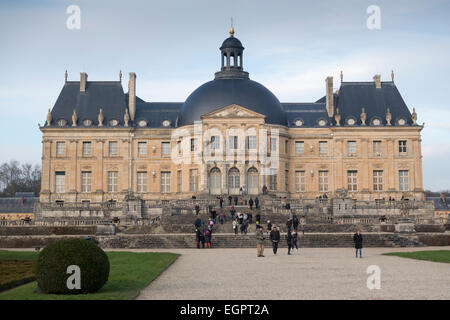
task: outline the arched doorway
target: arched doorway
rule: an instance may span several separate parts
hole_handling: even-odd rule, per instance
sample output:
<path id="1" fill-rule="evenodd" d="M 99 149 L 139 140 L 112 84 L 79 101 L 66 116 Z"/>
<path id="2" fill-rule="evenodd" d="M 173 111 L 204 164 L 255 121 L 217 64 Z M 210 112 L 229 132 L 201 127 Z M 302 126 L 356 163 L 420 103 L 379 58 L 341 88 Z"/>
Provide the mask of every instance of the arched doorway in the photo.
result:
<path id="1" fill-rule="evenodd" d="M 248 169 L 247 173 L 247 177 L 248 193 L 252 195 L 257 195 L 259 192 L 259 177 L 258 170 L 254 167 L 252 167 Z"/>
<path id="2" fill-rule="evenodd" d="M 228 190 L 229 194 L 231 194 L 235 195 L 239 194 L 240 186 L 240 174 L 239 170 L 235 167 L 234 167 L 230 169 L 228 173 Z"/>
<path id="3" fill-rule="evenodd" d="M 210 190 L 210 194 L 217 195 L 221 194 L 221 179 L 222 175 L 220 169 L 216 167 L 215 167 L 210 170 L 209 182 L 211 183 L 209 184 Z"/>

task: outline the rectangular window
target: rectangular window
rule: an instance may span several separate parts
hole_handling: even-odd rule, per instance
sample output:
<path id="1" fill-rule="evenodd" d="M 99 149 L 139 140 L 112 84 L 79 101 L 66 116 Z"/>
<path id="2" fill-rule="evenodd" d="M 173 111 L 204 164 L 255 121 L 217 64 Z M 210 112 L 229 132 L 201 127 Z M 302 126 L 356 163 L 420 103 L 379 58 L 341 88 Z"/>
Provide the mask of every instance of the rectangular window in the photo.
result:
<path id="1" fill-rule="evenodd" d="M 143 155 L 147 154 L 147 143 L 145 142 L 138 142 L 138 153 L 139 155 Z"/>
<path id="2" fill-rule="evenodd" d="M 399 143 L 399 153 L 405 154 L 406 152 L 407 154 L 407 141 L 405 140 L 400 140 Z"/>
<path id="3" fill-rule="evenodd" d="M 91 142 L 83 142 L 82 145 L 82 154 L 85 155 L 91 155 Z"/>
<path id="4" fill-rule="evenodd" d="M 229 136 L 229 149 L 238 149 L 238 136 Z"/>
<path id="5" fill-rule="evenodd" d="M 189 183 L 189 188 L 191 192 L 197 192 L 198 190 L 198 169 L 192 169 L 190 170 Z"/>
<path id="6" fill-rule="evenodd" d="M 349 155 L 353 155 L 356 154 L 356 141 L 348 141 L 347 144 L 347 150 Z"/>
<path id="7" fill-rule="evenodd" d="M 161 193 L 170 193 L 170 172 L 161 172 Z"/>
<path id="8" fill-rule="evenodd" d="M 270 175 L 269 178 L 269 189 L 272 190 L 276 191 L 277 189 L 277 176 L 276 174 L 274 175 Z"/>
<path id="9" fill-rule="evenodd" d="M 163 155 L 170 155 L 170 142 L 162 142 L 161 147 L 162 156 Z"/>
<path id="10" fill-rule="evenodd" d="M 383 191 L 383 171 L 381 170 L 374 170 L 373 173 L 373 187 L 374 191 Z"/>
<path id="11" fill-rule="evenodd" d="M 64 193 L 65 191 L 65 171 L 58 171 L 56 172 L 55 173 L 55 192 L 58 193 Z"/>
<path id="12" fill-rule="evenodd" d="M 327 192 L 328 190 L 328 171 L 319 171 L 319 192 Z"/>
<path id="13" fill-rule="evenodd" d="M 191 138 L 190 141 L 190 148 L 191 152 L 197 151 L 197 139 L 195 138 Z"/>
<path id="14" fill-rule="evenodd" d="M 108 192 L 117 192 L 118 186 L 117 180 L 118 178 L 118 172 L 116 171 L 108 171 L 108 182 L 107 184 L 108 188 Z"/>
<path id="15" fill-rule="evenodd" d="M 285 153 L 288 153 L 288 146 L 289 148 L 288 144 L 288 140 L 286 140 L 285 143 Z"/>
<path id="16" fill-rule="evenodd" d="M 248 136 L 248 149 L 251 150 L 256 150 L 257 148 L 257 137 L 255 136 Z"/>
<path id="17" fill-rule="evenodd" d="M 285 170 L 285 191 L 288 192 L 289 190 L 289 171 L 287 170 Z"/>
<path id="18" fill-rule="evenodd" d="M 296 141 L 295 144 L 295 153 L 298 154 L 304 154 L 304 142 L 302 141 Z"/>
<path id="19" fill-rule="evenodd" d="M 348 191 L 357 191 L 357 171 L 352 170 L 347 172 L 347 177 Z"/>
<path id="20" fill-rule="evenodd" d="M 277 138 L 272 138 L 271 136 L 270 141 L 270 151 L 276 151 L 277 149 Z"/>
<path id="21" fill-rule="evenodd" d="M 118 142 L 116 141 L 110 141 L 109 144 L 109 155 L 117 155 L 118 153 Z"/>
<path id="22" fill-rule="evenodd" d="M 65 155 L 65 142 L 56 142 L 56 154 L 57 156 L 61 156 Z"/>
<path id="23" fill-rule="evenodd" d="M 296 171 L 295 174 L 295 186 L 296 192 L 304 192 L 306 188 L 305 177 L 305 171 Z"/>
<path id="24" fill-rule="evenodd" d="M 82 171 L 81 174 L 81 192 L 91 192 L 91 172 L 89 171 Z"/>
<path id="25" fill-rule="evenodd" d="M 211 136 L 210 145 L 211 149 L 216 150 L 214 149 L 219 149 L 220 147 L 220 141 L 219 136 Z"/>
<path id="26" fill-rule="evenodd" d="M 319 154 L 324 155 L 328 153 L 327 148 L 327 141 L 319 141 Z"/>
<path id="27" fill-rule="evenodd" d="M 409 171 L 407 170 L 399 170 L 399 191 L 404 191 L 402 192 L 409 191 Z"/>
<path id="28" fill-rule="evenodd" d="M 177 173 L 177 192 L 182 192 L 182 170 L 178 170 Z"/>
<path id="29" fill-rule="evenodd" d="M 137 192 L 141 193 L 146 192 L 147 192 L 147 172 L 145 171 L 141 171 L 143 172 L 137 172 Z"/>
<path id="30" fill-rule="evenodd" d="M 373 141 L 373 154 L 376 155 L 381 155 L 381 141 Z"/>

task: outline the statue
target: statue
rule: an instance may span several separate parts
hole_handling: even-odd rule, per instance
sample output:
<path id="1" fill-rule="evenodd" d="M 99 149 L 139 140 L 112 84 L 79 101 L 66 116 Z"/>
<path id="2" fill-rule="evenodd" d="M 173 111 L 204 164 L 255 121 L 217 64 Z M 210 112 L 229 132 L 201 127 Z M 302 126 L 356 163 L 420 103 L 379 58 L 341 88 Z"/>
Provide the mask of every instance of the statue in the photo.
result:
<path id="1" fill-rule="evenodd" d="M 129 126 L 129 123 L 130 117 L 128 113 L 128 108 L 125 109 L 124 120 L 124 126 L 127 127 Z"/>
<path id="2" fill-rule="evenodd" d="M 75 127 L 77 126 L 77 116 L 75 108 L 73 111 L 72 118 L 72 126 Z"/>
<path id="3" fill-rule="evenodd" d="M 413 125 L 417 125 L 417 114 L 415 110 L 415 108 L 413 108 L 412 118 L 413 124 Z"/>
<path id="4" fill-rule="evenodd" d="M 122 72 L 120 69 L 119 76 L 119 81 L 123 80 L 122 79 Z"/>
<path id="5" fill-rule="evenodd" d="M 392 69 L 391 73 L 391 77 L 393 83 L 394 81 L 394 72 Z"/>
<path id="6" fill-rule="evenodd" d="M 341 116 L 339 112 L 339 108 L 336 108 L 336 112 L 335 116 L 336 126 L 340 126 L 340 124 Z"/>
<path id="7" fill-rule="evenodd" d="M 390 112 L 390 110 L 391 109 L 387 108 L 386 113 L 386 119 L 387 125 L 391 125 L 392 116 Z"/>
<path id="8" fill-rule="evenodd" d="M 52 118 L 50 109 L 48 109 L 48 111 L 46 119 L 46 125 L 49 126 L 51 125 Z"/>
<path id="9" fill-rule="evenodd" d="M 65 71 L 65 82 L 67 82 L 68 77 L 68 73 L 66 69 Z"/>
<path id="10" fill-rule="evenodd" d="M 366 118 L 367 116 L 365 112 L 365 108 L 363 106 L 362 108 L 360 117 L 361 121 L 361 125 L 366 125 Z"/>
<path id="11" fill-rule="evenodd" d="M 341 70 L 340 75 L 340 79 L 342 83 L 343 81 L 343 71 Z"/>
<path id="12" fill-rule="evenodd" d="M 104 118 L 102 108 L 100 108 L 98 116 L 98 126 L 101 127 L 103 126 L 103 122 Z"/>

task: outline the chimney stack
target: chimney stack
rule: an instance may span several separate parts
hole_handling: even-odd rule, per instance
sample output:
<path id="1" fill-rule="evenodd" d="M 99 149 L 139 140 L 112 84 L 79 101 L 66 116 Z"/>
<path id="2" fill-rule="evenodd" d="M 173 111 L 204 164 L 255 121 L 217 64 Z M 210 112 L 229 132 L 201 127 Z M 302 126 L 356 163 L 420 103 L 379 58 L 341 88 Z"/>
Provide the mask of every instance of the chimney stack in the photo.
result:
<path id="1" fill-rule="evenodd" d="M 81 72 L 80 75 L 80 92 L 85 92 L 86 90 L 87 79 L 88 77 L 87 73 L 83 72 Z"/>
<path id="2" fill-rule="evenodd" d="M 377 74 L 373 77 L 373 78 L 375 85 L 376 88 L 379 89 L 381 88 L 381 75 Z"/>
<path id="3" fill-rule="evenodd" d="M 333 77 L 327 77 L 325 81 L 326 81 L 326 109 L 329 117 L 333 117 L 334 113 L 334 104 L 333 85 Z"/>
<path id="4" fill-rule="evenodd" d="M 131 120 L 134 121 L 136 109 L 136 75 L 134 72 L 130 72 L 129 75 L 128 91 L 129 95 L 129 111 Z"/>

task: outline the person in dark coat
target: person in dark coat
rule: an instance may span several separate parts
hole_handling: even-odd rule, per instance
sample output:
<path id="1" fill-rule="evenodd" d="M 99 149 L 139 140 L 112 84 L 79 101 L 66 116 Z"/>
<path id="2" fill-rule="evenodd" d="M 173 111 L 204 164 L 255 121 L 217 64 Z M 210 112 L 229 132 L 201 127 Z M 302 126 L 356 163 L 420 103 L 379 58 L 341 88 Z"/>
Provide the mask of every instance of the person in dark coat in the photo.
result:
<path id="1" fill-rule="evenodd" d="M 355 245 L 356 255 L 355 257 L 357 258 L 358 256 L 358 249 L 359 251 L 360 258 L 362 258 L 362 254 L 363 238 L 360 232 L 360 230 L 357 230 L 353 237 L 353 240 Z"/>
<path id="2" fill-rule="evenodd" d="M 286 223 L 286 225 L 287 229 L 291 229 L 292 225 L 292 220 L 293 219 L 289 218 Z"/>
<path id="3" fill-rule="evenodd" d="M 196 229 L 199 229 L 201 227 L 202 223 L 202 222 L 199 215 L 198 214 L 194 224 Z"/>
<path id="4" fill-rule="evenodd" d="M 293 251 L 295 246 L 296 252 L 298 252 L 297 237 L 297 231 L 294 229 L 291 234 L 292 238 L 292 249 Z"/>
<path id="5" fill-rule="evenodd" d="M 259 201 L 258 197 L 255 197 L 254 204 L 255 202 L 255 208 L 258 209 L 259 207 Z"/>
<path id="6" fill-rule="evenodd" d="M 230 212 L 231 216 L 231 220 L 234 221 L 235 217 L 236 210 L 235 210 L 234 206 L 231 206 Z"/>
<path id="7" fill-rule="evenodd" d="M 238 202 L 238 198 L 236 195 L 234 198 L 234 205 L 237 206 Z"/>
<path id="8" fill-rule="evenodd" d="M 261 215 L 258 213 L 257 212 L 255 219 L 256 223 L 259 224 L 260 224 L 261 220 Z"/>
<path id="9" fill-rule="evenodd" d="M 196 203 L 195 208 L 196 214 L 198 215 L 200 211 L 200 207 L 198 203 Z"/>
<path id="10" fill-rule="evenodd" d="M 267 223 L 267 230 L 270 231 L 272 230 L 272 224 L 270 220 L 268 220 Z"/>
<path id="11" fill-rule="evenodd" d="M 253 207 L 254 202 L 252 198 L 250 198 L 249 202 L 249 206 L 252 211 Z"/>
<path id="12" fill-rule="evenodd" d="M 249 224 L 252 224 L 253 218 L 252 213 L 250 212 L 246 215 L 248 215 L 248 218 Z"/>
<path id="13" fill-rule="evenodd" d="M 212 221 L 213 219 L 214 224 L 216 224 L 216 221 L 217 213 L 214 207 L 213 207 L 210 212 L 211 216 L 210 214 Z"/>
<path id="14" fill-rule="evenodd" d="M 286 238 L 288 249 L 288 255 L 292 254 L 290 253 L 292 248 L 292 239 L 291 228 L 288 228 L 286 236 Z"/>
<path id="15" fill-rule="evenodd" d="M 202 240 L 202 231 L 201 233 L 200 228 L 197 228 L 196 231 L 196 243 L 197 241 L 196 245 L 197 249 L 200 249 L 200 244 Z"/>
<path id="16" fill-rule="evenodd" d="M 222 196 L 219 197 L 220 208 L 223 208 L 223 201 L 224 201 Z"/>
<path id="17" fill-rule="evenodd" d="M 230 207 L 232 204 L 232 199 L 233 199 L 231 195 L 228 196 L 229 203 Z"/>
<path id="18" fill-rule="evenodd" d="M 271 232 L 270 233 L 270 239 L 272 243 L 273 251 L 274 255 L 278 254 L 277 253 L 278 246 L 280 239 L 280 232 L 278 231 L 276 226 L 273 226 L 273 228 Z"/>
<path id="19" fill-rule="evenodd" d="M 298 230 L 299 221 L 297 217 L 295 216 L 294 215 L 292 223 L 294 230 L 298 231 L 296 230 Z"/>

